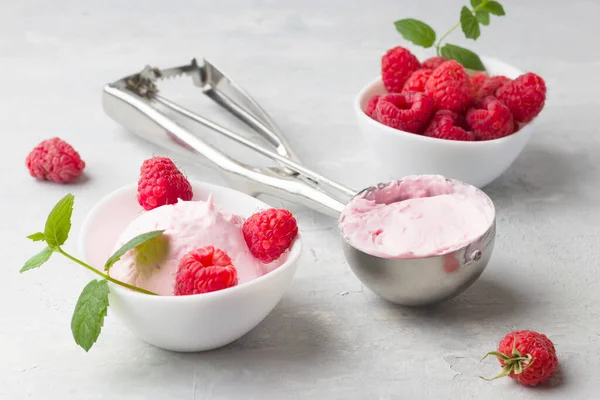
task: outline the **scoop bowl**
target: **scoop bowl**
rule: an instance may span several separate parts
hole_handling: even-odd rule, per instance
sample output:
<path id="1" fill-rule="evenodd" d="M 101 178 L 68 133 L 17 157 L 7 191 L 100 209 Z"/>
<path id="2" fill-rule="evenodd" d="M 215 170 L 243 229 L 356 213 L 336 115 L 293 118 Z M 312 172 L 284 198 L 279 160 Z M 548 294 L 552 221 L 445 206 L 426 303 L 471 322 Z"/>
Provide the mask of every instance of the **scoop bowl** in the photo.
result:
<path id="1" fill-rule="evenodd" d="M 189 352 L 205 351 L 221 347 L 238 339 L 258 325 L 276 306 L 295 273 L 302 246 L 302 239 L 298 236 L 289 252 L 286 262 L 274 270 L 256 279 L 225 290 L 190 296 L 156 296 L 141 294 L 110 283 L 109 313 L 117 316 L 136 336 L 157 347 L 172 351 Z M 119 236 L 130 222 L 143 211 L 136 200 L 137 186 L 133 184 L 117 190 L 99 201 L 88 214 L 83 224 L 79 247 L 84 260 L 93 266 L 101 266 L 110 255 Z M 206 200 L 212 192 L 215 204 L 246 218 L 258 210 L 271 207 L 244 193 L 228 188 L 192 180 L 194 200 Z"/>
<path id="2" fill-rule="evenodd" d="M 433 256 L 409 258 L 384 258 L 369 254 L 349 244 L 342 233 L 342 245 L 346 260 L 357 278 L 369 289 L 381 297 L 391 302 L 405 306 L 424 306 L 436 304 L 451 299 L 465 290 L 475 282 L 483 272 L 491 257 L 494 246 L 496 231 L 496 215 L 493 209 L 493 218 L 489 227 L 483 234 L 464 246 L 454 251 Z M 385 183 L 362 190 L 354 197 L 363 196 L 367 193 L 372 193 L 382 188 Z"/>

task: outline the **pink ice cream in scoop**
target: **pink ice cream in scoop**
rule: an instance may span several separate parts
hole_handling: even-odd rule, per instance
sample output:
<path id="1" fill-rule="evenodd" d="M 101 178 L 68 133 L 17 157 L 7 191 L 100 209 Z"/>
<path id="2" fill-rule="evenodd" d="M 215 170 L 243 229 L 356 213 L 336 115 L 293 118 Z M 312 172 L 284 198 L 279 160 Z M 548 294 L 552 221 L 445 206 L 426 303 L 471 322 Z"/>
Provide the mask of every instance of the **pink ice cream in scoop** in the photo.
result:
<path id="1" fill-rule="evenodd" d="M 238 284 L 248 282 L 261 276 L 282 264 L 286 258 L 286 253 L 271 264 L 265 265 L 251 255 L 242 233 L 244 219 L 240 216 L 229 213 L 216 207 L 211 196 L 205 201 L 180 201 L 176 204 L 162 206 L 140 214 L 123 232 L 115 245 L 115 250 L 134 237 L 143 233 L 156 230 L 166 230 L 162 236 L 165 245 L 159 262 L 147 262 L 148 258 L 142 260 L 136 250 L 127 252 L 110 270 L 110 276 L 161 295 L 173 295 L 176 274 L 179 262 L 183 255 L 190 251 L 204 246 L 211 245 L 227 252 L 238 272 Z"/>
<path id="2" fill-rule="evenodd" d="M 438 175 L 420 175 L 407 177 L 390 183 L 356 196 L 343 210 L 339 223 L 341 232 L 350 245 L 371 255 L 388 258 L 402 258 L 425 257 L 448 253 L 467 245 L 485 233 L 490 227 L 494 219 L 495 211 L 491 200 L 480 190 L 473 186 Z"/>

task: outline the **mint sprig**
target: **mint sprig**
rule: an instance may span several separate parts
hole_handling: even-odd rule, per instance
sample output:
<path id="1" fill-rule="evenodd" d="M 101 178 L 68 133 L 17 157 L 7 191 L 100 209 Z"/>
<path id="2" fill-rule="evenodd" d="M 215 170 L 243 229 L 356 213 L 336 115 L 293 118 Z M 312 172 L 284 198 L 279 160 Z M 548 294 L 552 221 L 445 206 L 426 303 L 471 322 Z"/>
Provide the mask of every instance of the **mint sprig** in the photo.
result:
<path id="1" fill-rule="evenodd" d="M 427 48 L 431 47 L 435 43 L 436 35 L 435 31 L 430 26 L 423 22 L 413 19 L 404 19 L 393 22 L 398 32 L 406 39 L 417 45 Z"/>
<path id="2" fill-rule="evenodd" d="M 156 230 L 158 231 L 153 231 L 142 234 L 135 237 L 126 243 L 120 248 L 106 261 L 104 269 L 108 272 L 112 265 L 118 261 L 119 261 L 122 256 L 130 250 L 139 246 L 163 234 L 164 230 Z"/>
<path id="3" fill-rule="evenodd" d="M 71 325 L 72 333 L 76 343 L 87 352 L 97 340 L 102 328 L 109 304 L 108 296 L 110 292 L 108 282 L 148 295 L 157 295 L 152 292 L 118 280 L 104 273 L 64 251 L 61 246 L 67 241 L 71 226 L 71 220 L 74 202 L 73 194 L 66 194 L 55 206 L 47 217 L 44 232 L 37 232 L 26 237 L 35 242 L 41 241 L 46 243 L 47 247 L 26 261 L 20 271 L 21 273 L 39 267 L 48 261 L 53 253 L 58 253 L 98 275 L 103 279 L 93 280 L 87 284 L 80 295 L 73 313 Z M 107 261 L 105 265 L 107 270 L 127 252 L 136 248 L 152 239 L 162 235 L 163 230 L 158 230 L 139 235 L 132 239 L 115 252 Z"/>
<path id="4" fill-rule="evenodd" d="M 100 334 L 109 304 L 108 296 L 109 294 L 109 289 L 107 280 L 91 280 L 84 288 L 80 295 L 74 310 L 71 323 L 71 328 L 75 341 L 79 345 L 87 352 L 93 346 Z"/>
<path id="5" fill-rule="evenodd" d="M 503 7 L 499 2 L 492 0 L 470 0 L 470 8 L 464 5 L 460 11 L 460 21 L 444 34 L 440 38 L 436 43 L 436 34 L 432 27 L 424 22 L 411 18 L 398 20 L 394 22 L 397 31 L 407 40 L 419 46 L 426 48 L 430 48 L 435 44 L 436 54 L 458 62 L 466 68 L 481 71 L 485 70 L 482 61 L 476 53 L 462 47 L 446 43 L 444 45 L 444 40 L 454 31 L 460 26 L 466 38 L 476 40 L 481 36 L 481 26 L 488 26 L 490 22 L 490 15 L 499 16 L 504 16 L 505 12 Z"/>
<path id="6" fill-rule="evenodd" d="M 68 235 L 71 228 L 71 219 L 74 201 L 74 197 L 72 194 L 68 194 L 58 202 L 50 213 L 47 219 L 43 235 L 46 242 L 50 247 L 57 247 L 63 245 L 68 238 Z"/>

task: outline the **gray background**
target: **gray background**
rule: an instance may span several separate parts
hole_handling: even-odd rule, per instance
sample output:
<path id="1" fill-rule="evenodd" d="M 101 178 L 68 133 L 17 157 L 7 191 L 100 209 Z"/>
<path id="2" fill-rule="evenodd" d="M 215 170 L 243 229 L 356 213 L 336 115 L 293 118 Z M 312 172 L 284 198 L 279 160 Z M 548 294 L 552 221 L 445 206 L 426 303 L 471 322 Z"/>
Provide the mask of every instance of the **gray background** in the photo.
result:
<path id="1" fill-rule="evenodd" d="M 395 0 L 371 2 L 331 1 L 103 1 L 93 6 L 81 1 L 47 1 L 3 2 L 0 8 L 0 131 L 4 140 L 0 160 L 3 263 L 0 278 L 0 397 L 8 399 L 226 399 L 230 398 L 433 399 L 595 399 L 600 368 L 600 330 L 598 261 L 598 153 L 599 57 L 594 40 L 599 34 L 600 3 L 593 1 L 504 1 L 508 16 L 494 19 L 477 42 L 466 41 L 458 30 L 450 40 L 542 75 L 548 84 L 548 100 L 531 141 L 511 169 L 486 189 L 498 210 L 498 238 L 491 264 L 474 286 L 457 298 L 434 309 L 407 309 L 387 304 L 362 287 L 346 266 L 339 246 L 334 220 L 288 203 L 299 219 L 306 246 L 298 273 L 279 305 L 255 330 L 226 348 L 202 354 L 177 354 L 159 350 L 135 338 L 109 315 L 99 341 L 88 355 L 75 345 L 70 333 L 70 314 L 87 276 L 80 268 L 58 258 L 39 270 L 20 276 L 17 269 L 40 247 L 25 240 L 24 236 L 40 229 L 51 206 L 69 190 L 77 196 L 73 235 L 67 249 L 73 252 L 82 220 L 99 197 L 136 180 L 141 160 L 161 151 L 126 133 L 102 112 L 100 97 L 102 85 L 151 64 L 162 66 L 182 65 L 192 57 L 208 57 L 252 93 L 281 126 L 306 165 L 357 189 L 375 183 L 378 173 L 355 124 L 351 103 L 359 89 L 378 74 L 380 56 L 388 48 L 403 42 L 391 22 L 404 17 L 423 17 L 441 33 L 456 22 L 463 1 L 416 2 Z M 498 372 L 496 360 L 478 361 L 511 328 L 545 331 L 556 344 L 563 368 L 547 386 L 528 390 L 507 379 L 490 383 L 478 378 Z M 70 187 L 34 182 L 23 167 L 26 154 L 41 140 L 57 135 L 75 145 L 87 163 L 87 179 Z M 223 113 L 183 81 L 167 87 L 172 96 L 222 122 Z M 222 184 L 220 177 L 210 170 L 179 160 L 189 177 Z M 421 48 L 414 51 L 420 57 L 431 54 Z"/>

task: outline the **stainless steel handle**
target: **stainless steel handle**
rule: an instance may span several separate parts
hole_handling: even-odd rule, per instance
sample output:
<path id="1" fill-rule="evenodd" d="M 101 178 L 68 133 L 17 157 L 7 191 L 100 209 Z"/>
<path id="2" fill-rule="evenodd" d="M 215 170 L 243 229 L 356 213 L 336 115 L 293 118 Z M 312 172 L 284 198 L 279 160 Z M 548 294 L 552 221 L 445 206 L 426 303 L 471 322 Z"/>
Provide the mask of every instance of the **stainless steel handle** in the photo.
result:
<path id="1" fill-rule="evenodd" d="M 254 195 L 262 193 L 272 195 L 301 204 L 327 215 L 337 218 L 345 205 L 346 199 L 342 200 L 320 190 L 296 178 L 280 173 L 275 169 L 267 168 L 253 168 L 235 160 L 205 142 L 181 126 L 154 107 L 147 101 L 123 89 L 110 85 L 104 87 L 103 100 L 103 106 L 106 113 L 116 121 L 127 127 L 135 134 L 159 146 L 184 155 L 199 154 L 203 156 L 222 171 L 229 184 L 249 194 Z"/>
<path id="2" fill-rule="evenodd" d="M 193 79 L 195 84 L 200 87 L 205 94 L 261 135 L 264 138 L 273 146 L 280 155 L 294 161 L 300 162 L 298 158 L 286 140 L 285 137 L 277 126 L 269 116 L 251 96 L 241 87 L 236 84 L 223 72 L 204 58 L 203 63 L 202 75 L 193 75 Z"/>

